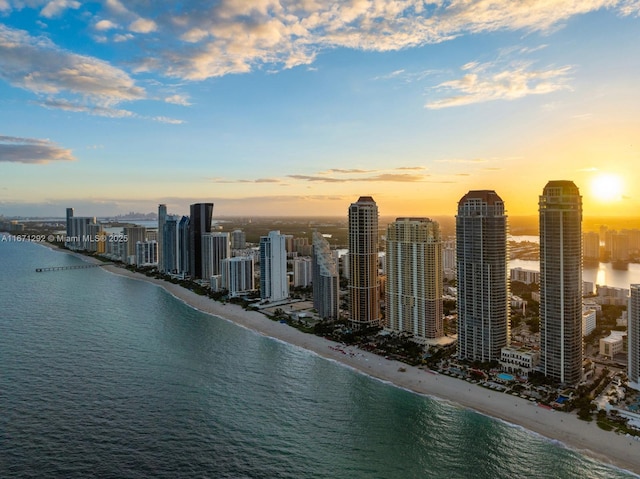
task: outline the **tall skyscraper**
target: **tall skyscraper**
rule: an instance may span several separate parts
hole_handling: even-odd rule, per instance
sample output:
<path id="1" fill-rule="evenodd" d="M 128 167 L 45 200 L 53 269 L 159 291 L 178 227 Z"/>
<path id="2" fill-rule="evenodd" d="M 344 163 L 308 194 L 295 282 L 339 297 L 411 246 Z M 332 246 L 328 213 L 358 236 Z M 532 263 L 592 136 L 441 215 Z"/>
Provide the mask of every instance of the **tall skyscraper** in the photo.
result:
<path id="1" fill-rule="evenodd" d="M 540 338 L 541 358 L 540 369 L 546 376 L 565 384 L 574 384 L 580 381 L 582 374 L 582 236 L 581 228 L 582 216 L 582 202 L 579 190 L 572 181 L 549 181 L 545 187 L 539 201 L 540 235 Z"/>
<path id="2" fill-rule="evenodd" d="M 473 361 L 487 361 L 500 360 L 502 348 L 510 343 L 508 266 L 507 243 L 507 220 L 504 203 L 495 191 L 489 190 L 470 191 L 458 202 L 458 213 L 456 217 L 456 241 L 458 306 L 458 357 Z"/>
<path id="3" fill-rule="evenodd" d="M 71 238 L 72 234 L 72 223 L 74 215 L 74 209 L 72 208 L 67 208 L 66 211 L 66 236 Z"/>
<path id="4" fill-rule="evenodd" d="M 189 270 L 192 278 L 198 279 L 202 279 L 202 234 L 212 232 L 211 228 L 212 216 L 214 203 L 197 203 L 190 205 L 189 236 L 189 255 L 190 265 Z"/>
<path id="5" fill-rule="evenodd" d="M 313 277 L 312 282 L 313 300 L 314 308 L 318 311 L 318 315 L 323 319 L 337 319 L 339 316 L 339 273 L 336 258 L 332 253 L 329 243 L 318 231 L 313 231 L 313 258 L 312 273 Z"/>
<path id="6" fill-rule="evenodd" d="M 627 334 L 628 344 L 628 378 L 630 387 L 640 391 L 640 284 L 632 284 L 630 287 L 630 295 L 628 309 L 628 330 Z"/>
<path id="7" fill-rule="evenodd" d="M 596 265 L 599 261 L 600 255 L 600 240 L 598 232 L 588 232 L 583 234 L 583 262 Z"/>
<path id="8" fill-rule="evenodd" d="M 217 232 L 213 233 L 206 233 L 202 235 L 202 277 L 207 280 L 213 276 L 217 276 L 222 274 L 221 269 L 221 264 L 222 260 L 231 257 L 231 250 L 230 237 L 229 233 L 223 232 Z"/>
<path id="9" fill-rule="evenodd" d="M 178 217 L 169 215 L 165 220 L 161 234 L 162 238 L 162 251 L 162 263 L 159 262 L 161 271 L 168 273 L 177 273 L 179 261 L 178 256 Z"/>
<path id="10" fill-rule="evenodd" d="M 443 313 L 443 279 L 442 242 L 438 223 L 426 218 L 399 218 L 388 226 L 386 241 L 386 321 L 389 328 L 396 331 L 413 333 L 415 339 L 423 341 L 444 336 Z"/>
<path id="11" fill-rule="evenodd" d="M 378 207 L 371 196 L 361 196 L 357 202 L 350 205 L 348 214 L 349 274 L 348 288 L 349 292 L 349 309 L 351 325 L 355 329 L 379 326 L 381 322 L 380 309 L 380 284 L 378 274 L 378 253 L 379 245 L 378 222 Z"/>
<path id="12" fill-rule="evenodd" d="M 221 265 L 222 287 L 226 288 L 230 297 L 234 297 L 254 290 L 254 262 L 253 257 L 234 257 L 222 260 Z"/>
<path id="13" fill-rule="evenodd" d="M 164 225 L 166 221 L 167 217 L 167 208 L 165 204 L 159 204 L 158 209 L 158 233 L 157 237 L 158 259 L 158 264 L 160 268 L 162 268 L 163 262 L 163 241 Z"/>
<path id="14" fill-rule="evenodd" d="M 280 231 L 270 231 L 268 235 L 260 238 L 260 287 L 261 299 L 271 301 L 271 302 L 284 300 L 289 297 L 289 289 L 287 271 L 287 256 L 285 244 L 285 235 L 280 234 Z"/>
<path id="15" fill-rule="evenodd" d="M 184 276 L 191 274 L 190 267 L 191 267 L 190 236 L 190 218 L 184 215 L 178 223 L 178 273 Z"/>

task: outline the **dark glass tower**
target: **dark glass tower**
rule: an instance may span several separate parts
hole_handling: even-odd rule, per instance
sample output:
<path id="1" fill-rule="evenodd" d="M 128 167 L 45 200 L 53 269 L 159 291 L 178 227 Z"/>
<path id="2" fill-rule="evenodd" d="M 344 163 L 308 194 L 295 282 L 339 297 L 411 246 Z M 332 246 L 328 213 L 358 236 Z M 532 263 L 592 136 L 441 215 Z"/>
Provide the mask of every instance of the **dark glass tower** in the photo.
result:
<path id="1" fill-rule="evenodd" d="M 211 223 L 214 203 L 197 203 L 190 205 L 189 236 L 189 245 L 190 273 L 192 278 L 198 279 L 202 278 L 202 234 L 211 232 Z"/>

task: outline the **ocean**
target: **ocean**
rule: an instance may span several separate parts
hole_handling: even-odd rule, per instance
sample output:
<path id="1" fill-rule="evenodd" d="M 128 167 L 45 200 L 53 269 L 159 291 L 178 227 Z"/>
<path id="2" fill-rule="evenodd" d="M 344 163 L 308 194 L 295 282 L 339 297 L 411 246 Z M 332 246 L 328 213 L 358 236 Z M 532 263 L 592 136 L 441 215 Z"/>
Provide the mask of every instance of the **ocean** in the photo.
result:
<path id="1" fill-rule="evenodd" d="M 457 406 L 394 387 L 301 349 L 266 337 L 188 307 L 155 285 L 114 275 L 99 268 L 37 273 L 34 268 L 83 264 L 79 258 L 32 243 L 0 242 L 0 478 L 497 478 L 620 478 L 637 476 L 602 463 L 528 431 Z"/>

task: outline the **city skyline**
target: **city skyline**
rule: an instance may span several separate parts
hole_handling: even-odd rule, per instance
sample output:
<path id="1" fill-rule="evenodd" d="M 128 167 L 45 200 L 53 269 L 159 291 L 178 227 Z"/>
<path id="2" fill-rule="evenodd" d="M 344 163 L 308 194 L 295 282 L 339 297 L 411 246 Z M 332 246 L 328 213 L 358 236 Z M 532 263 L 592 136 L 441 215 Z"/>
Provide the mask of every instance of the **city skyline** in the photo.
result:
<path id="1" fill-rule="evenodd" d="M 500 191 L 511 215 L 535 215 L 539 190 L 549 179 L 572 179 L 581 190 L 587 215 L 633 215 L 640 203 L 629 180 L 640 175 L 637 110 L 640 98 L 634 83 L 640 72 L 638 4 L 630 1 L 540 2 L 447 3 L 436 7 L 417 2 L 350 2 L 328 8 L 312 3 L 298 5 L 223 1 L 215 6 L 190 5 L 178 12 L 171 6 L 112 0 L 103 5 L 37 0 L 26 4 L 0 0 L 0 102 L 4 114 L 0 124 L 0 215 L 49 216 L 72 203 L 80 216 L 156 210 L 158 202 L 183 215 L 198 198 L 212 198 L 220 215 L 342 215 L 344 206 L 361 193 L 375 197 L 384 216 L 455 215 L 456 201 L 465 191 L 488 188 Z"/>

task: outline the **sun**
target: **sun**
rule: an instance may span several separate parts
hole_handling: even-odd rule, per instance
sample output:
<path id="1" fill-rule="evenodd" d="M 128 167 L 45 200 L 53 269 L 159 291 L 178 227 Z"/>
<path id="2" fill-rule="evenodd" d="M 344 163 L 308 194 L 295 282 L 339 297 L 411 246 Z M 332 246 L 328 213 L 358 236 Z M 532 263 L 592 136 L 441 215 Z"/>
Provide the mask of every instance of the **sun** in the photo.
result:
<path id="1" fill-rule="evenodd" d="M 593 179 L 591 183 L 591 190 L 592 194 L 598 201 L 605 202 L 612 202 L 622 199 L 623 182 L 620 176 L 613 174 L 600 174 Z"/>

